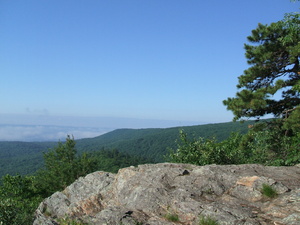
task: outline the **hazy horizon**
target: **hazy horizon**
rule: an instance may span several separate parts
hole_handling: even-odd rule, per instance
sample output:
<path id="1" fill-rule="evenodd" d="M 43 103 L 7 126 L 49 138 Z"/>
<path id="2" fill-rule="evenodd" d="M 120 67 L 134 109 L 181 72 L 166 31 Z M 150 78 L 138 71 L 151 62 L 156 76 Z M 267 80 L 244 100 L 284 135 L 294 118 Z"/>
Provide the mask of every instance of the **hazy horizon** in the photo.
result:
<path id="1" fill-rule="evenodd" d="M 73 135 L 75 139 L 90 138 L 98 136 L 116 129 L 126 128 L 133 129 L 156 128 L 163 128 L 183 126 L 188 126 L 205 124 L 205 122 L 195 121 L 184 121 L 166 120 L 144 119 L 131 118 L 111 117 L 81 117 L 38 115 L 20 115 L 0 114 L 0 141 L 55 141 L 64 140 L 67 135 Z"/>

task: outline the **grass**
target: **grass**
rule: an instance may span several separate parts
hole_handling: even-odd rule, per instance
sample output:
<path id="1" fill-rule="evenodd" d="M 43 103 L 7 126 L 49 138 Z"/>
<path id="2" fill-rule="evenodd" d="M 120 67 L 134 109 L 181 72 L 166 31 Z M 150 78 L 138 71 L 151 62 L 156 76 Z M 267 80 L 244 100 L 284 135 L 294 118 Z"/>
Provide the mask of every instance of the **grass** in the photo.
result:
<path id="1" fill-rule="evenodd" d="M 165 218 L 170 221 L 173 222 L 179 222 L 179 218 L 177 214 L 173 214 L 169 213 L 165 215 Z"/>
<path id="2" fill-rule="evenodd" d="M 68 218 L 59 219 L 59 221 L 58 221 L 60 225 L 85 225 L 87 224 L 76 220 L 71 219 L 67 217 Z"/>
<path id="3" fill-rule="evenodd" d="M 218 222 L 214 219 L 209 216 L 201 216 L 199 221 L 199 225 L 218 225 Z"/>
<path id="4" fill-rule="evenodd" d="M 267 184 L 263 184 L 262 186 L 261 193 L 265 196 L 269 198 L 275 198 L 278 194 L 276 190 L 274 188 Z"/>

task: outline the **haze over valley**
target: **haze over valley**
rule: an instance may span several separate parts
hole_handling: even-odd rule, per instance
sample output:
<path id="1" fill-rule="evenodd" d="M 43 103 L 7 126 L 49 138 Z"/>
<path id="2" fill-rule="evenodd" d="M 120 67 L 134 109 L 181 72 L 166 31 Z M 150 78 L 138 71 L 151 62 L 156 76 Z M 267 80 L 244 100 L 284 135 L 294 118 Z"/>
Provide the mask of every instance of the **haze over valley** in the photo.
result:
<path id="1" fill-rule="evenodd" d="M 186 121 L 164 120 L 124 118 L 110 117 L 87 117 L 38 115 L 8 115 L 2 114 L 0 117 L 0 141 L 55 141 L 55 142 L 64 140 L 68 135 L 72 135 L 75 139 L 92 138 L 120 128 L 131 128 L 135 129 L 144 128 L 162 128 L 182 126 L 199 125 L 204 123 L 198 122 Z"/>

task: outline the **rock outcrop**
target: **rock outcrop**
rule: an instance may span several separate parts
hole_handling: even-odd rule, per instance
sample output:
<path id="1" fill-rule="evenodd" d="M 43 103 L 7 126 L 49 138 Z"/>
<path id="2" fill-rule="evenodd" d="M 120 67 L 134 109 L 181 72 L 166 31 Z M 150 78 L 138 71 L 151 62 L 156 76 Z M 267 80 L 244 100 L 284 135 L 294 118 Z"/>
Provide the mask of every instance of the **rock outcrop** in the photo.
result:
<path id="1" fill-rule="evenodd" d="M 95 172 L 79 179 L 61 192 L 57 192 L 42 202 L 36 211 L 35 225 L 58 225 L 67 220 L 79 222 L 75 224 L 120 225 L 133 225 L 137 224 L 160 225 L 176 224 L 199 225 L 199 219 L 212 218 L 220 224 L 242 224 L 246 225 L 263 224 L 300 224 L 300 166 L 286 167 L 267 167 L 255 164 L 241 165 L 216 165 L 198 166 L 186 164 L 179 164 L 163 163 L 161 164 L 150 164 L 121 169 L 117 174 L 102 172 Z M 277 191 L 277 196 L 272 198 L 263 195 L 261 191 L 265 183 Z"/>

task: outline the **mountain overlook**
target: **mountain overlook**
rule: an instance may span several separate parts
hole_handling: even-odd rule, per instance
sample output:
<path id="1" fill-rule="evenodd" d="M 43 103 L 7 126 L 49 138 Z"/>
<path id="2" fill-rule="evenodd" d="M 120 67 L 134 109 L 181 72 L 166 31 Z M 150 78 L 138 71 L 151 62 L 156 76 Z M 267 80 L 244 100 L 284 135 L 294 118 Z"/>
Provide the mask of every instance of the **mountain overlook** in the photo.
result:
<path id="1" fill-rule="evenodd" d="M 220 141 L 226 139 L 230 134 L 232 132 L 238 131 L 245 134 L 248 129 L 248 125 L 254 123 L 252 120 L 244 123 L 233 122 L 201 125 L 181 127 L 163 128 L 135 129 L 118 129 L 94 138 L 89 138 L 76 140 L 76 147 L 79 153 L 106 150 L 117 149 L 118 151 L 145 158 L 152 162 L 164 162 L 164 156 L 167 152 L 167 148 L 172 148 L 176 146 L 175 140 L 178 139 L 179 130 L 182 129 L 191 136 L 208 138 L 215 137 Z M 52 148 L 58 143 L 54 142 L 20 142 L 2 141 L 0 144 L 0 177 L 6 174 L 12 174 L 10 175 L 20 174 L 22 175 L 34 173 L 38 169 L 43 166 L 43 152 L 46 152 L 50 148 Z"/>

